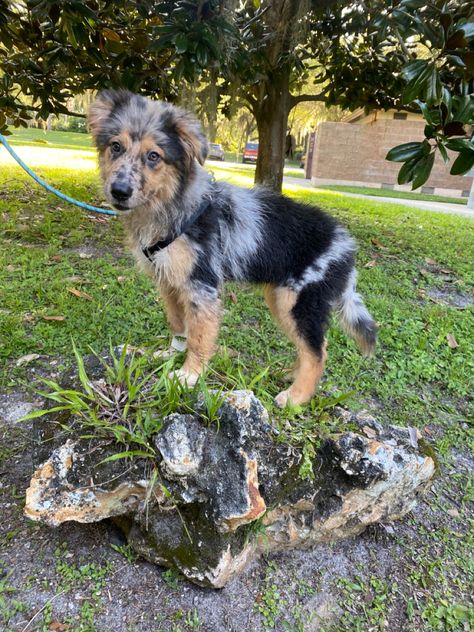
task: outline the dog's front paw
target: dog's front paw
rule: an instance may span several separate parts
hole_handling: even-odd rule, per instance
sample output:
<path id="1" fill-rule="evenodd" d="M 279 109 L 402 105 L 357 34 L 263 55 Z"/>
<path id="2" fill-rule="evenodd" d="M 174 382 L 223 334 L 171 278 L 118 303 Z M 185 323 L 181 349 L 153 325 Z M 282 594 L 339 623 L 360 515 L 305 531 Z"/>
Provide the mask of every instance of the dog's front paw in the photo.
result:
<path id="1" fill-rule="evenodd" d="M 275 403 L 278 407 L 283 408 L 287 406 L 299 406 L 307 403 L 312 397 L 313 393 L 306 390 L 296 389 L 294 383 L 290 388 L 279 393 L 275 398 Z"/>
<path id="2" fill-rule="evenodd" d="M 199 378 L 199 374 L 195 372 L 189 372 L 182 368 L 172 372 L 169 374 L 170 378 L 176 377 L 182 385 L 190 388 L 194 387 L 197 382 Z"/>
<path id="3" fill-rule="evenodd" d="M 289 389 L 288 389 L 281 392 L 276 396 L 274 400 L 276 405 L 280 408 L 285 408 L 290 401 L 290 398 Z"/>

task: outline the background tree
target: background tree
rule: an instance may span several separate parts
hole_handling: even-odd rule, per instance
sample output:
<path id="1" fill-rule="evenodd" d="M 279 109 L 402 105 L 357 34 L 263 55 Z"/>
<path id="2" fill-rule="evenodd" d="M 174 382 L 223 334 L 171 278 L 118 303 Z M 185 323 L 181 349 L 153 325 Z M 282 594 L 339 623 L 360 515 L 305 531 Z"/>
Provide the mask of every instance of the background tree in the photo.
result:
<path id="1" fill-rule="evenodd" d="M 29 110 L 36 110 L 44 120 L 51 113 L 67 113 L 68 98 L 89 89 L 120 86 L 174 101 L 186 83 L 196 86 L 213 83 L 213 89 L 196 91 L 213 109 L 206 126 L 214 134 L 216 101 L 228 116 L 237 108 L 231 102 L 244 103 L 256 118 L 260 147 L 255 180 L 278 190 L 281 186 L 288 115 L 297 104 L 309 99 L 351 110 L 358 108 L 406 108 L 421 112 L 427 122 L 424 140 L 397 148 L 387 157 L 404 163 L 398 179 L 419 186 L 428 178 L 436 150 L 448 161 L 447 148 L 457 153 L 451 173 L 465 173 L 474 163 L 474 147 L 468 126 L 474 123 L 474 1 L 367 0 L 363 2 L 340 2 L 329 0 L 179 0 L 175 2 L 80 0 L 0 0 L 0 126 L 5 130 L 7 117 L 16 124 L 25 125 Z M 301 88 L 315 72 L 320 92 L 302 93 Z M 25 94 L 32 106 L 25 105 Z"/>

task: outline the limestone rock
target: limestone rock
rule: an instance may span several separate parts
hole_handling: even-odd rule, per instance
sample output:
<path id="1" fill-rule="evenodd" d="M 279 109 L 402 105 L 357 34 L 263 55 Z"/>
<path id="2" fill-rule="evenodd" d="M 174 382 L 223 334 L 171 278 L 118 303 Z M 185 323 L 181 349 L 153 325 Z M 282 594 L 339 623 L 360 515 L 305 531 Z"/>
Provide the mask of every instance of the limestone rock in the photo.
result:
<path id="1" fill-rule="evenodd" d="M 134 549 L 149 561 L 176 568 L 193 582 L 218 588 L 223 586 L 261 552 L 301 547 L 356 535 L 375 522 L 399 519 L 414 507 L 417 495 L 427 487 L 435 469 L 432 458 L 421 453 L 418 444 L 421 437 L 414 429 L 385 427 L 365 412 L 357 415 L 341 409 L 335 412 L 341 419 L 359 427 L 361 432 L 348 431 L 325 440 L 317 452 L 313 465 L 315 480 L 302 480 L 299 475 L 301 450 L 280 442 L 264 408 L 250 391 L 237 391 L 226 394 L 218 414 L 219 422 L 205 425 L 198 414 L 173 414 L 164 419 L 162 427 L 153 439 L 157 460 L 143 459 L 132 465 L 119 461 L 103 465 L 104 453 L 112 454 L 115 447 L 91 440 L 63 441 L 36 470 L 27 493 L 25 513 L 32 519 L 54 526 L 68 520 L 87 522 L 117 517 Z"/>

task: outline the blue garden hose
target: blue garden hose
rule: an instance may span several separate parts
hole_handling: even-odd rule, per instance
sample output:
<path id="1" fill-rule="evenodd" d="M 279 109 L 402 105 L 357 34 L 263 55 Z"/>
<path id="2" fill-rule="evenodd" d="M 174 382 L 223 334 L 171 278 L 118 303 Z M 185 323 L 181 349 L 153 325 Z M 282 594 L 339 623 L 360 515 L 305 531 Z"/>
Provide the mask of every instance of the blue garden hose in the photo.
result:
<path id="1" fill-rule="evenodd" d="M 81 208 L 97 213 L 107 215 L 114 216 L 118 215 L 115 211 L 107 209 L 99 208 L 77 200 L 61 192 L 48 184 L 33 172 L 14 151 L 4 136 L 0 133 L 0 141 L 18 164 L 39 184 L 47 190 L 62 199 Z"/>

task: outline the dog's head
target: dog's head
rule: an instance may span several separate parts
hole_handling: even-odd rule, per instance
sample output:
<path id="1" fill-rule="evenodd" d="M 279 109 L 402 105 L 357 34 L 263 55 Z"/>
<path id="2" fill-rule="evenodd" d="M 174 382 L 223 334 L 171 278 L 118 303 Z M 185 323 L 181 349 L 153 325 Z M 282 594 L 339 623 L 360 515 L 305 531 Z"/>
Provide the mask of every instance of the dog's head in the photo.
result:
<path id="1" fill-rule="evenodd" d="M 202 165 L 207 157 L 208 146 L 200 125 L 192 115 L 182 109 L 160 101 L 154 101 L 125 90 L 107 90 L 100 93 L 90 109 L 88 120 L 90 129 L 99 153 L 99 163 L 107 199 L 117 210 L 128 211 L 151 202 L 165 204 L 172 201 L 186 183 L 197 161 Z"/>

